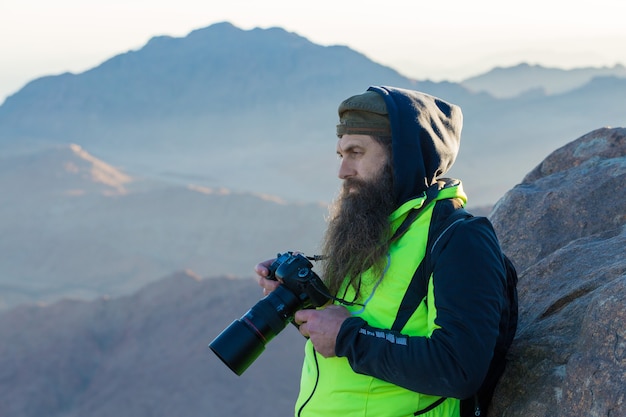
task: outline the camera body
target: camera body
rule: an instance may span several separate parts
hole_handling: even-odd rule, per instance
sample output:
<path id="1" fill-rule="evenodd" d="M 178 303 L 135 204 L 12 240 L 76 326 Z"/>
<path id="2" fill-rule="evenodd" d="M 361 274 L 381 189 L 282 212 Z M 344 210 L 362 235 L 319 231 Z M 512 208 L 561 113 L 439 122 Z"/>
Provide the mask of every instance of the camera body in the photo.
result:
<path id="1" fill-rule="evenodd" d="M 288 289 L 298 296 L 303 305 L 298 309 L 314 307 L 320 307 L 324 305 L 330 300 L 326 286 L 312 269 L 313 265 L 306 257 L 301 254 L 293 254 L 293 252 L 287 252 L 282 254 L 278 254 L 276 260 L 270 265 L 268 279 L 277 280 Z"/>
<path id="2" fill-rule="evenodd" d="M 288 323 L 293 321 L 294 313 L 303 308 L 320 307 L 326 304 L 331 298 L 325 285 L 319 277 L 312 269 L 313 265 L 305 256 L 291 252 L 286 252 L 277 256 L 276 260 L 269 266 L 268 279 L 280 281 L 280 285 L 256 304 L 238 320 L 236 320 L 219 334 L 209 345 L 212 351 L 237 375 L 241 375 L 258 357 L 264 349 L 266 344 L 285 328 Z"/>

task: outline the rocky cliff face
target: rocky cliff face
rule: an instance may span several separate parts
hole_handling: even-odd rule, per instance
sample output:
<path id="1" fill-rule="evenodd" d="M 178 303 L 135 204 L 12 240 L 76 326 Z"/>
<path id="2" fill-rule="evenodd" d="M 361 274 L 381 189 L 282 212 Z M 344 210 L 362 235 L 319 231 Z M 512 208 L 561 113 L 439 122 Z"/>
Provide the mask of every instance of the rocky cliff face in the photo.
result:
<path id="1" fill-rule="evenodd" d="M 496 393 L 491 415 L 504 416 L 626 416 L 626 248 L 626 128 L 595 130 L 555 151 L 500 200 L 493 213 L 492 220 L 501 237 L 503 246 L 518 266 L 519 278 L 520 325 L 510 356 L 510 362 Z"/>

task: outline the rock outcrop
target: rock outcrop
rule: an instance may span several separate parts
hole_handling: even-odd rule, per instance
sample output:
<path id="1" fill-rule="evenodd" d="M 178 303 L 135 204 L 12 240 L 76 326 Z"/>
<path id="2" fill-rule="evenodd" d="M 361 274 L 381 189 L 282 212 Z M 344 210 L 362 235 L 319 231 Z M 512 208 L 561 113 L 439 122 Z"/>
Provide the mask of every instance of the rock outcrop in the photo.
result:
<path id="1" fill-rule="evenodd" d="M 491 216 L 505 249 L 518 267 L 520 320 L 517 336 L 510 353 L 510 361 L 496 392 L 490 416 L 626 416 L 626 215 L 626 128 L 605 128 L 591 132 L 552 153 L 499 201 Z"/>

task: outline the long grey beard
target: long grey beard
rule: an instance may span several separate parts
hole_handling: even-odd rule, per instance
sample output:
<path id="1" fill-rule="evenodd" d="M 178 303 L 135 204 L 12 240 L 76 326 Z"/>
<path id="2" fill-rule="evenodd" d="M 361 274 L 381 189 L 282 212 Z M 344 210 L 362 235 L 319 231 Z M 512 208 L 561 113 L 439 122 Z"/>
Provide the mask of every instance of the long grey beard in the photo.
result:
<path id="1" fill-rule="evenodd" d="M 358 291 L 360 275 L 372 267 L 377 274 L 382 272 L 389 247 L 390 229 L 389 216 L 394 209 L 392 168 L 388 164 L 374 180 L 367 182 L 350 178 L 344 180 L 342 191 L 334 207 L 322 245 L 322 253 L 327 256 L 322 268 L 322 276 L 331 293 L 336 296 L 345 279 L 349 279 L 350 284 Z"/>

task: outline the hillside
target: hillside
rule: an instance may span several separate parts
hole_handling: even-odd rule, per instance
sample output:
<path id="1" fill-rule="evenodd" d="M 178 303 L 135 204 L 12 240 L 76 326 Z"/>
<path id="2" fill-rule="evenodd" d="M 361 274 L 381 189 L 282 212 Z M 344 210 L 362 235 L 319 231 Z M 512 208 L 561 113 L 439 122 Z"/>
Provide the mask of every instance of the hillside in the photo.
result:
<path id="1" fill-rule="evenodd" d="M 0 206 L 0 232 L 5 238 L 0 241 L 0 309 L 24 302 L 54 301 L 67 296 L 92 298 L 97 296 L 126 294 L 176 270 L 191 269 L 204 276 L 224 275 L 251 276 L 254 263 L 291 248 L 313 253 L 324 229 L 325 205 L 288 203 L 268 195 L 232 192 L 222 188 L 211 188 L 190 184 L 185 186 L 134 177 L 94 157 L 76 145 L 56 145 L 51 148 L 11 157 L 0 157 L 0 190 L 5 199 Z"/>
<path id="2" fill-rule="evenodd" d="M 303 338 L 291 325 L 271 342 L 262 356 L 240 378 L 232 373 L 208 348 L 209 342 L 224 328 L 247 311 L 260 298 L 260 288 L 251 280 L 231 280 L 224 277 L 201 280 L 191 272 L 180 272 L 164 278 L 131 296 L 116 298 L 103 298 L 91 302 L 63 301 L 48 307 L 21 307 L 0 315 L 0 366 L 2 373 L 0 380 L 0 414 L 4 417 L 68 417 L 125 415 L 130 416 L 222 416 L 263 414 L 268 415 L 289 415 L 293 407 L 293 392 L 298 383 Z"/>

